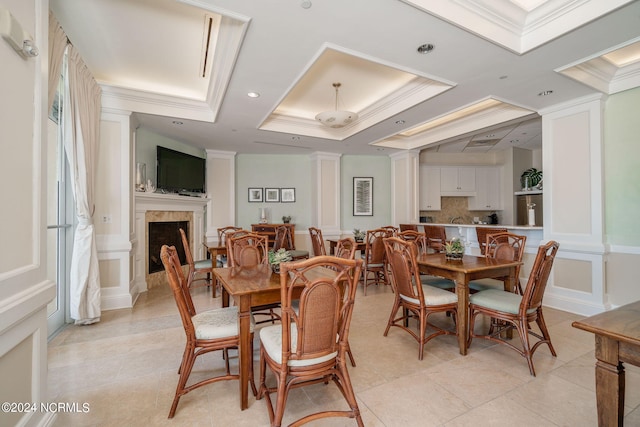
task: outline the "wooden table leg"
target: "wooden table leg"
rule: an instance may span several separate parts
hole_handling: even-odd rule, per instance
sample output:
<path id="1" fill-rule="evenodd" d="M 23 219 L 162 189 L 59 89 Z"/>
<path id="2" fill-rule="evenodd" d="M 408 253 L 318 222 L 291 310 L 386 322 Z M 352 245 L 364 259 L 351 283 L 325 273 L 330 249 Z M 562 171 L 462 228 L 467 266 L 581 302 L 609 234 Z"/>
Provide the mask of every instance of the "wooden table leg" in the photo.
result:
<path id="1" fill-rule="evenodd" d="M 241 410 L 248 409 L 248 387 L 250 367 L 253 362 L 253 355 L 251 352 L 251 342 L 250 323 L 251 313 L 250 296 L 241 296 L 239 301 L 237 301 L 239 310 L 239 318 L 238 316 L 240 341 L 239 350 L 239 362 L 240 402 Z"/>
<path id="2" fill-rule="evenodd" d="M 465 275 L 460 275 L 455 279 L 456 291 L 458 298 L 458 306 L 456 323 L 459 347 L 460 354 L 465 355 L 467 354 L 467 348 L 469 332 L 468 326 L 469 294 L 468 280 Z"/>
<path id="3" fill-rule="evenodd" d="M 598 422 L 599 427 L 623 426 L 624 410 L 625 382 L 625 374 L 623 365 L 620 363 L 618 354 L 619 342 L 615 340 L 605 337 L 596 335 L 596 356 L 597 360 L 595 369 Z"/>

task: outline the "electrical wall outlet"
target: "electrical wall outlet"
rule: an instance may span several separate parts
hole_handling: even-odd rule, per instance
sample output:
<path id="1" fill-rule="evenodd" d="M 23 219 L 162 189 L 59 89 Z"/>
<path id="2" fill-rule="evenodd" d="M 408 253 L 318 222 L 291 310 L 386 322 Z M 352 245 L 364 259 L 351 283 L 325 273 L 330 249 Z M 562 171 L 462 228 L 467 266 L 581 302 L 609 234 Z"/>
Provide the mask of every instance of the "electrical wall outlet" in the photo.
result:
<path id="1" fill-rule="evenodd" d="M 112 218 L 111 214 L 104 214 L 102 217 L 102 222 L 105 223 L 112 223 Z"/>

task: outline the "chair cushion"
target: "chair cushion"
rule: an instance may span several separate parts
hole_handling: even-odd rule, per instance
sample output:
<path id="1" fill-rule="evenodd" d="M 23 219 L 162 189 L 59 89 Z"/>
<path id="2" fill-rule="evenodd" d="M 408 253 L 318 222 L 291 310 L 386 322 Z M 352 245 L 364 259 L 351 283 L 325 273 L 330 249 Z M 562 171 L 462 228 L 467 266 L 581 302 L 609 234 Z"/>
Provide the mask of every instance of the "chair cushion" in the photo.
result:
<path id="1" fill-rule="evenodd" d="M 191 318 L 195 329 L 195 334 L 197 339 L 214 339 L 237 336 L 239 334 L 238 329 L 238 310 L 237 306 L 214 309 L 198 313 Z M 250 331 L 253 332 L 255 322 L 252 316 L 250 322 Z"/>
<path id="2" fill-rule="evenodd" d="M 423 285 L 427 285 L 438 288 L 443 289 L 451 289 L 455 288 L 455 283 L 451 280 L 435 276 L 425 275 L 421 275 L 420 277 Z"/>
<path id="3" fill-rule="evenodd" d="M 260 339 L 263 347 L 271 359 L 280 365 L 282 362 L 282 325 L 274 325 L 265 327 L 260 330 Z M 294 367 L 309 366 L 327 361 L 333 359 L 337 356 L 337 352 L 334 352 L 328 355 L 316 358 L 303 360 L 288 360 L 288 366 Z M 295 352 L 297 347 L 297 330 L 292 323 L 291 332 L 291 342 L 292 352 Z"/>
<path id="4" fill-rule="evenodd" d="M 422 285 L 423 293 L 424 293 L 425 305 L 432 306 L 457 303 L 458 299 L 457 294 L 446 290 L 431 286 L 427 285 Z M 400 298 L 415 304 L 419 304 L 419 301 L 417 299 L 413 298 L 400 294 Z"/>
<path id="5" fill-rule="evenodd" d="M 472 304 L 498 311 L 514 314 L 518 314 L 522 296 L 506 291 L 495 289 L 489 289 L 470 295 L 469 299 Z M 535 308 L 527 310 L 527 314 L 534 312 Z"/>
<path id="6" fill-rule="evenodd" d="M 195 261 L 194 264 L 196 269 L 211 269 L 213 265 L 211 260 L 210 259 L 207 259 L 203 260 Z"/>
<path id="7" fill-rule="evenodd" d="M 367 263 L 366 266 L 368 268 L 380 268 L 384 267 L 384 264 L 382 263 Z"/>

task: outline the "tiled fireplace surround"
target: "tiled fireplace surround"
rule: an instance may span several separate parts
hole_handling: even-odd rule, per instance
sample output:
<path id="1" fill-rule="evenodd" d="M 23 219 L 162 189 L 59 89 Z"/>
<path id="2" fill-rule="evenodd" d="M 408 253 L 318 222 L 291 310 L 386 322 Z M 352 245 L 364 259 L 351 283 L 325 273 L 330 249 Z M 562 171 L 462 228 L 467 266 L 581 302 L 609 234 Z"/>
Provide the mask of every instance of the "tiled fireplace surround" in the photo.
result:
<path id="1" fill-rule="evenodd" d="M 136 213 L 136 239 L 138 243 L 135 255 L 135 274 L 137 289 L 146 290 L 158 285 L 166 283 L 165 272 L 148 273 L 148 224 L 152 222 L 189 221 L 189 233 L 188 237 L 191 251 L 195 259 L 201 259 L 207 257 L 204 248 L 200 243 L 204 234 L 204 219 L 205 207 L 209 199 L 205 198 L 181 196 L 170 194 L 144 193 L 136 193 L 135 197 Z"/>

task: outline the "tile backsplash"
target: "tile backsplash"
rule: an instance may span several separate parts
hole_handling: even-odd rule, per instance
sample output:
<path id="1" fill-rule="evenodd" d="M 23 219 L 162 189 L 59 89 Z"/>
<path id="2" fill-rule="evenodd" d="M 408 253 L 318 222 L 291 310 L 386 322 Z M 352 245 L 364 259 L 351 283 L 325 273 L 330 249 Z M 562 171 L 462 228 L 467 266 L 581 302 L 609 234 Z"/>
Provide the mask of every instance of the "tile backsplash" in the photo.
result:
<path id="1" fill-rule="evenodd" d="M 420 216 L 432 217 L 432 223 L 450 223 L 452 218 L 461 217 L 463 221 L 455 221 L 467 224 L 471 224 L 474 217 L 479 217 L 479 221 L 489 222 L 489 218 L 486 217 L 496 211 L 468 211 L 468 201 L 467 197 L 441 197 L 441 211 L 420 211 Z M 500 221 L 500 212 L 498 211 L 499 223 Z"/>

